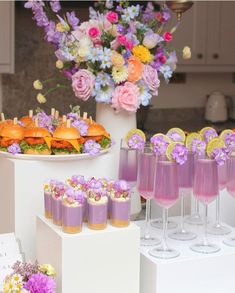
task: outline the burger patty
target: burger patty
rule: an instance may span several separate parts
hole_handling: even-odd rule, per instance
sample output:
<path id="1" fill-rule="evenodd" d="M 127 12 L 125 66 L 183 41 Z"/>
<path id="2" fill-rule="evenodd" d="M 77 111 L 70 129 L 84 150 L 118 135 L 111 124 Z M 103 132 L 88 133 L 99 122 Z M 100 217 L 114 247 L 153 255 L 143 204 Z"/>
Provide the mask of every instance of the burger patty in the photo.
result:
<path id="1" fill-rule="evenodd" d="M 0 146 L 3 147 L 7 147 L 13 144 L 14 143 L 19 143 L 20 141 L 21 140 L 6 138 L 1 138 L 0 142 Z"/>
<path id="2" fill-rule="evenodd" d="M 30 145 L 45 144 L 45 140 L 42 138 L 26 138 L 24 139 L 26 143 Z"/>
<path id="3" fill-rule="evenodd" d="M 73 148 L 73 146 L 68 142 L 63 140 L 59 141 L 55 140 L 54 141 L 52 140 L 51 144 L 52 148 L 69 148 L 67 149 L 72 150 Z"/>
<path id="4" fill-rule="evenodd" d="M 98 142 L 102 140 L 103 136 L 102 135 L 100 136 L 87 136 L 83 139 L 85 139 L 85 141 L 90 140 L 90 139 L 95 141 Z"/>

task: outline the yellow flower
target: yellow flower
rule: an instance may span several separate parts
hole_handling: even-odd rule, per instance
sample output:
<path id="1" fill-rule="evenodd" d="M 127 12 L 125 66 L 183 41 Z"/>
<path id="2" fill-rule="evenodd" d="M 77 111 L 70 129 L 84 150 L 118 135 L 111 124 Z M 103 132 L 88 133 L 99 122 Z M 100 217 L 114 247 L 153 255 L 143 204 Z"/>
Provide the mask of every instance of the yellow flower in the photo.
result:
<path id="1" fill-rule="evenodd" d="M 56 63 L 56 68 L 61 69 L 64 67 L 64 63 L 60 60 L 57 60 Z"/>
<path id="2" fill-rule="evenodd" d="M 55 276 L 56 273 L 54 267 L 49 264 L 42 264 L 44 265 L 39 266 L 39 270 L 43 273 L 49 276 Z"/>
<path id="3" fill-rule="evenodd" d="M 115 82 L 116 83 L 120 83 L 126 81 L 128 76 L 128 69 L 124 66 L 114 66 L 112 70 L 112 76 Z"/>
<path id="4" fill-rule="evenodd" d="M 123 66 L 125 63 L 124 59 L 122 55 L 114 51 L 113 52 L 113 53 L 111 57 L 111 61 L 114 67 L 115 66 Z"/>
<path id="5" fill-rule="evenodd" d="M 70 29 L 69 25 L 65 22 L 63 23 L 59 22 L 56 26 L 56 30 L 59 32 L 65 32 L 70 30 Z"/>
<path id="6" fill-rule="evenodd" d="M 33 83 L 33 85 L 34 89 L 39 90 L 43 89 L 43 85 L 41 81 L 39 80 L 35 80 Z"/>
<path id="7" fill-rule="evenodd" d="M 37 96 L 37 100 L 40 104 L 45 103 L 47 102 L 45 101 L 47 101 L 45 96 L 43 94 L 39 93 Z"/>
<path id="8" fill-rule="evenodd" d="M 182 53 L 183 51 L 183 59 L 190 59 L 191 57 L 191 51 L 190 47 L 186 46 L 184 47 Z"/>
<path id="9" fill-rule="evenodd" d="M 146 63 L 150 62 L 152 58 L 151 54 L 149 50 L 149 49 L 142 45 L 138 45 L 136 46 L 132 49 L 132 51 L 133 55 L 138 58 L 141 62 Z"/>

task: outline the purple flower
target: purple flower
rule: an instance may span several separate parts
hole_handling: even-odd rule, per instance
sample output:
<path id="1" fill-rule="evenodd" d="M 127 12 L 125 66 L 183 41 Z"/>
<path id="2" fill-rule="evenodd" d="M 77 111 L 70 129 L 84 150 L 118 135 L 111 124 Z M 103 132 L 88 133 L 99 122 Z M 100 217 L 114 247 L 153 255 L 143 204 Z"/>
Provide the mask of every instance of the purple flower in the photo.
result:
<path id="1" fill-rule="evenodd" d="M 204 138 L 207 143 L 212 139 L 218 136 L 217 132 L 216 131 L 216 130 L 211 128 L 211 129 L 206 130 L 204 133 Z"/>
<path id="2" fill-rule="evenodd" d="M 62 33 L 57 31 L 56 29 L 56 25 L 54 21 L 50 21 L 47 26 L 46 25 L 44 29 L 46 34 L 45 37 L 45 39 L 49 42 L 54 44 L 58 46 L 61 40 L 63 34 Z"/>
<path id="3" fill-rule="evenodd" d="M 69 80 L 72 80 L 72 76 L 79 70 L 75 67 L 71 67 L 73 68 L 67 69 L 62 70 L 63 75 Z M 58 59 L 62 60 L 63 58 L 62 56 L 62 59 L 58 58 Z"/>
<path id="4" fill-rule="evenodd" d="M 116 27 L 118 33 L 124 35 L 125 33 L 125 29 L 123 25 L 119 24 L 117 24 Z"/>
<path id="5" fill-rule="evenodd" d="M 199 139 L 194 139 L 191 144 L 191 148 L 193 153 L 196 154 L 200 155 L 198 156 L 205 155 L 206 145 L 205 141 L 203 141 Z"/>
<path id="6" fill-rule="evenodd" d="M 37 261 L 35 264 L 29 263 L 25 263 L 18 261 L 12 266 L 13 273 L 12 271 L 12 274 L 18 274 L 22 276 L 24 280 L 28 280 L 28 279 L 32 274 L 36 274 L 38 271 L 38 266 Z"/>
<path id="7" fill-rule="evenodd" d="M 28 9 L 32 9 L 33 14 L 33 18 L 36 22 L 39 27 L 44 27 L 48 25 L 49 23 L 49 21 L 46 14 L 43 9 L 44 5 L 45 5 L 43 1 L 29 1 L 25 3 L 24 7 Z"/>
<path id="8" fill-rule="evenodd" d="M 160 136 L 161 135 L 159 135 L 151 137 L 150 141 L 153 146 L 153 150 L 155 154 L 160 155 L 164 155 L 169 144 L 169 142 L 165 137 L 164 135 Z"/>
<path id="9" fill-rule="evenodd" d="M 101 149 L 101 148 L 100 144 L 95 142 L 96 141 L 89 139 L 91 140 L 87 140 L 84 145 L 84 153 L 87 153 L 91 155 L 95 155 L 99 153 Z"/>
<path id="10" fill-rule="evenodd" d="M 79 118 L 79 117 L 78 113 L 75 113 L 71 112 L 67 114 L 67 119 L 70 119 L 72 121 L 78 120 Z"/>
<path id="11" fill-rule="evenodd" d="M 172 152 L 172 157 L 176 163 L 180 164 L 178 165 L 183 165 L 187 160 L 187 156 L 188 152 L 187 148 L 182 144 L 177 143 L 174 148 Z"/>
<path id="12" fill-rule="evenodd" d="M 56 287 L 55 280 L 52 278 L 43 274 L 44 273 L 38 273 L 30 276 L 28 281 L 25 283 L 23 287 L 27 290 L 32 293 L 55 293 L 56 291 L 55 292 Z"/>
<path id="13" fill-rule="evenodd" d="M 145 139 L 141 136 L 138 134 L 133 134 L 128 140 L 127 145 L 128 143 L 128 145 L 131 149 L 142 150 L 144 147 L 145 143 Z"/>
<path id="14" fill-rule="evenodd" d="M 129 191 L 130 189 L 130 187 L 128 183 L 124 180 L 117 180 L 119 181 L 115 181 L 113 184 L 113 188 L 118 191 Z"/>
<path id="15" fill-rule="evenodd" d="M 75 16 L 75 12 L 73 10 L 71 13 L 67 12 L 66 15 L 68 22 L 72 27 L 74 31 L 75 30 L 78 28 L 79 19 Z"/>
<path id="16" fill-rule="evenodd" d="M 12 154 L 15 155 L 21 153 L 21 149 L 18 143 L 13 143 L 12 145 L 7 148 L 7 151 Z"/>
<path id="17" fill-rule="evenodd" d="M 69 198 L 77 201 L 81 204 L 85 203 L 84 202 L 85 195 L 84 191 L 80 190 L 74 190 L 73 188 L 69 187 L 68 186 L 65 192 L 65 193 L 67 196 Z"/>
<path id="18" fill-rule="evenodd" d="M 79 131 L 82 136 L 86 136 L 87 135 L 89 126 L 87 122 L 83 120 L 74 120 L 76 121 L 72 122 L 72 126 L 79 130 Z"/>
<path id="19" fill-rule="evenodd" d="M 56 13 L 60 11 L 61 10 L 61 6 L 59 1 L 57 0 L 50 0 L 50 4 L 52 11 Z"/>
<path id="20" fill-rule="evenodd" d="M 228 152 L 226 148 L 215 148 L 212 154 L 212 156 L 218 165 L 220 165 L 220 166 L 224 164 L 228 158 Z"/>
<path id="21" fill-rule="evenodd" d="M 168 132 L 167 135 L 172 141 L 177 142 L 183 142 L 182 136 L 176 131 L 170 131 L 172 132 Z"/>
<path id="22" fill-rule="evenodd" d="M 84 185 L 86 184 L 86 180 L 85 180 L 84 176 L 80 175 L 72 175 L 70 179 L 70 183 L 74 186 L 78 186 L 80 183 L 80 185 Z"/>
<path id="23" fill-rule="evenodd" d="M 227 133 L 225 139 L 225 143 L 226 145 L 230 150 L 235 148 L 235 133 Z"/>
<path id="24" fill-rule="evenodd" d="M 87 183 L 87 187 L 90 189 L 93 189 L 94 190 L 102 188 L 102 182 L 93 177 L 89 179 Z"/>

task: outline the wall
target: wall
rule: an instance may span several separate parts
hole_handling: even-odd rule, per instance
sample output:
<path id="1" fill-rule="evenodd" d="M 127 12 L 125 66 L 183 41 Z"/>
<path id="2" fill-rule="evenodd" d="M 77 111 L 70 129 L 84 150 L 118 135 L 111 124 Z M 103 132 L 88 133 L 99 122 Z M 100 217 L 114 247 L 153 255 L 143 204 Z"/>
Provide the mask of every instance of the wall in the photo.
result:
<path id="1" fill-rule="evenodd" d="M 2 77 L 0 74 L 0 112 L 2 112 Z"/>

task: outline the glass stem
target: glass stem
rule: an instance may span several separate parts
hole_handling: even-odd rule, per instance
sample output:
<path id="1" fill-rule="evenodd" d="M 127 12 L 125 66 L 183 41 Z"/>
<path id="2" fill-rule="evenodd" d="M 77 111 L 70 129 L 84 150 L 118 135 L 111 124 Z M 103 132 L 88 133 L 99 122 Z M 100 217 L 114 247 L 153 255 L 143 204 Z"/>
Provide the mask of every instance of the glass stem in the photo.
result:
<path id="1" fill-rule="evenodd" d="M 216 225 L 219 226 L 220 224 L 220 193 L 216 199 Z"/>
<path id="2" fill-rule="evenodd" d="M 208 245 L 207 232 L 208 215 L 208 209 L 207 204 L 205 204 L 204 211 L 205 212 L 204 217 L 204 245 Z"/>
<path id="3" fill-rule="evenodd" d="M 185 231 L 184 224 L 185 210 L 185 198 L 182 194 L 181 199 L 181 230 L 182 232 Z"/>
<path id="4" fill-rule="evenodd" d="M 152 200 L 148 199 L 146 201 L 146 210 L 145 225 L 144 239 L 149 239 L 150 237 L 150 229 L 149 225 L 150 213 L 150 207 L 151 201 Z"/>
<path id="5" fill-rule="evenodd" d="M 199 214 L 199 202 L 195 197 L 195 210 L 196 214 Z"/>
<path id="6" fill-rule="evenodd" d="M 162 244 L 163 250 L 166 250 L 167 249 L 166 236 L 167 232 L 168 216 L 168 209 L 164 208 L 163 209 L 163 235 Z"/>

